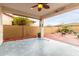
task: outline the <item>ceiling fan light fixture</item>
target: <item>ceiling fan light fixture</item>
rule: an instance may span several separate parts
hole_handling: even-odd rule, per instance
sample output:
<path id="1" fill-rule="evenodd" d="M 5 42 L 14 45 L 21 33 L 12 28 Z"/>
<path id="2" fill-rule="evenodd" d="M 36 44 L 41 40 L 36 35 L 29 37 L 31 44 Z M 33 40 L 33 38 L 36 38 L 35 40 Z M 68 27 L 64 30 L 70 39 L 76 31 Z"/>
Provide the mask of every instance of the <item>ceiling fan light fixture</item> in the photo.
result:
<path id="1" fill-rule="evenodd" d="M 38 4 L 38 8 L 41 8 L 42 10 L 43 6 L 42 4 Z"/>

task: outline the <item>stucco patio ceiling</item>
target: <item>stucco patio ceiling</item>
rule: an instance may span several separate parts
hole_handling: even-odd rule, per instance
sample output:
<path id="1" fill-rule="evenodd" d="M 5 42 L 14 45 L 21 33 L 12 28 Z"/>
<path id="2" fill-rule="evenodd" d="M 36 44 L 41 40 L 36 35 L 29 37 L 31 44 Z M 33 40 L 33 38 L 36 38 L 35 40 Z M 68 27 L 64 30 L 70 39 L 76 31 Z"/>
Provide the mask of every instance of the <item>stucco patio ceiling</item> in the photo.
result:
<path id="1" fill-rule="evenodd" d="M 10 13 L 18 15 L 25 16 L 37 19 L 41 19 L 40 18 L 42 15 L 45 19 L 46 18 L 57 15 L 63 13 L 70 11 L 74 9 L 75 9 L 79 8 L 79 4 L 77 3 L 73 4 L 75 3 L 48 3 L 48 4 L 50 7 L 50 9 L 47 9 L 47 10 L 43 8 L 42 11 L 39 12 L 37 9 L 38 8 L 36 8 L 32 10 L 31 7 L 37 3 L 3 3 L 5 4 L 0 4 L 0 5 L 2 8 L 3 13 Z"/>

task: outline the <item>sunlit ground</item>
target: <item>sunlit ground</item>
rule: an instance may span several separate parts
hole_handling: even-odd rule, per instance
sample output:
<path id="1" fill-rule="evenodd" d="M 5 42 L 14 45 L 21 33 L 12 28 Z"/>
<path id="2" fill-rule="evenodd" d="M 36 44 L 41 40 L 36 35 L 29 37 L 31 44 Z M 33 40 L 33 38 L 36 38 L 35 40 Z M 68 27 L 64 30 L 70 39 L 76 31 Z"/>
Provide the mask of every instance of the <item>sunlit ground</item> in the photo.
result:
<path id="1" fill-rule="evenodd" d="M 76 36 L 78 35 L 72 34 L 61 35 L 61 33 L 53 33 L 55 34 L 51 34 L 45 35 L 46 37 L 52 39 L 63 42 L 73 45 L 78 46 L 79 48 L 79 38 Z"/>

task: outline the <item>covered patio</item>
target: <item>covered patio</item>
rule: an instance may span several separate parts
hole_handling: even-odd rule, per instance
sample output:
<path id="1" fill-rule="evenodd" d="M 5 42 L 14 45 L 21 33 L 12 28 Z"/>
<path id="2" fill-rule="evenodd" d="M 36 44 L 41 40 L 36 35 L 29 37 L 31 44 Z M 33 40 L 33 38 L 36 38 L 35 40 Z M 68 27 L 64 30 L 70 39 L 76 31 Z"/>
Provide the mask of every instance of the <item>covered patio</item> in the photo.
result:
<path id="1" fill-rule="evenodd" d="M 0 4 L 0 8 L 1 14 L 4 13 L 6 14 L 9 13 L 16 15 L 18 15 L 28 17 L 35 19 L 40 20 L 39 24 L 40 26 L 40 31 L 39 31 L 41 35 L 41 37 L 44 37 L 44 20 L 47 18 L 51 17 L 52 15 L 52 17 L 66 12 L 76 9 L 79 7 L 79 4 L 67 3 L 48 3 L 47 5 L 51 6 L 50 7 L 49 9 L 44 9 L 44 8 L 40 11 L 38 11 L 37 7 L 33 9 L 31 7 L 34 5 L 36 5 L 36 3 L 18 3 L 20 4 L 14 3 L 15 4 L 8 3 L 10 4 L 5 3 L 4 4 Z M 3 24 L 2 19 L 0 21 L 2 26 Z M 1 17 L 2 18 L 2 15 Z"/>
<path id="2" fill-rule="evenodd" d="M 79 37 L 78 39 L 75 35 L 71 34 L 67 34 L 63 36 L 59 33 L 50 33 L 50 34 L 45 32 L 45 28 L 46 29 L 44 25 L 44 20 L 45 20 L 50 17 L 56 16 L 66 12 L 68 12 L 72 10 L 78 9 L 79 8 L 79 4 L 77 3 L 73 4 L 75 3 L 48 3 L 47 5 L 51 6 L 49 7 L 51 8 L 47 9 L 42 8 L 42 9 L 40 12 L 37 8 L 37 7 L 33 9 L 31 8 L 32 6 L 38 4 L 36 3 L 12 3 L 14 4 L 10 3 L 3 3 L 1 4 L 0 5 L 0 23 L 3 29 L 1 29 L 3 34 L 2 34 L 3 36 L 1 38 L 1 42 L 3 42 L 2 46 L 0 48 L 0 55 L 30 55 L 28 56 L 33 55 L 41 55 L 39 56 L 48 55 L 52 55 L 50 56 L 57 55 L 79 55 L 79 39 L 78 41 Z M 13 40 L 14 39 L 16 38 L 12 38 L 12 40 L 12 41 L 10 43 L 9 41 L 5 42 L 4 37 L 4 33 L 5 31 L 3 30 L 5 26 L 3 24 L 2 17 L 2 13 L 6 13 L 4 14 L 10 13 L 14 15 L 17 15 L 31 18 L 35 19 L 40 20 L 39 25 L 39 32 L 38 30 L 35 34 L 36 36 L 30 38 L 30 35 L 29 38 L 25 38 L 27 37 L 23 38 L 25 37 L 23 35 L 27 35 L 29 34 L 23 34 L 22 34 L 23 37 L 20 38 L 22 38 L 21 40 L 17 40 L 17 39 L 21 39 L 19 38 L 18 37 L 15 42 L 15 40 Z M 11 30 L 9 25 L 8 29 Z M 15 30 L 17 31 L 21 31 L 20 28 L 19 30 Z M 40 35 L 38 37 L 38 31 Z M 9 49 L 11 49 L 11 52 L 9 52 Z M 35 27 L 33 30 L 34 31 L 35 31 Z M 55 27 L 51 29 L 51 30 L 55 28 Z M 30 31 L 31 33 L 32 31 L 32 30 Z M 26 33 L 28 32 L 26 30 L 26 32 Z M 23 29 L 25 30 L 27 29 Z M 24 30 L 24 33 L 25 33 L 25 32 Z M 19 49 L 20 49 L 19 51 L 18 49 Z M 17 49 L 18 51 L 17 53 Z M 14 48 L 16 49 L 13 49 Z M 70 51 L 72 52 L 69 52 Z"/>

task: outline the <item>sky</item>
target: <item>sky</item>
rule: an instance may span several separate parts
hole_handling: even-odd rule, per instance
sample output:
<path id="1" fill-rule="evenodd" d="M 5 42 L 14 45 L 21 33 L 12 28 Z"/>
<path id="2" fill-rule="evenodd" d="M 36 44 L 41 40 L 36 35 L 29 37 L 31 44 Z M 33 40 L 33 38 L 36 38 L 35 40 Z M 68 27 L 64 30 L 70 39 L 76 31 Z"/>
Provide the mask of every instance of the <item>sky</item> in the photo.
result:
<path id="1" fill-rule="evenodd" d="M 68 12 L 55 16 L 45 19 L 44 24 L 46 25 L 44 26 L 51 25 L 55 25 L 62 24 L 75 23 L 79 23 L 79 9 L 75 9 L 77 10 L 73 10 L 69 12 Z"/>

